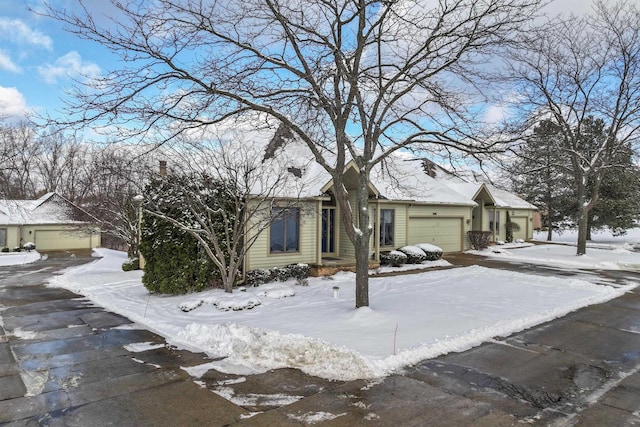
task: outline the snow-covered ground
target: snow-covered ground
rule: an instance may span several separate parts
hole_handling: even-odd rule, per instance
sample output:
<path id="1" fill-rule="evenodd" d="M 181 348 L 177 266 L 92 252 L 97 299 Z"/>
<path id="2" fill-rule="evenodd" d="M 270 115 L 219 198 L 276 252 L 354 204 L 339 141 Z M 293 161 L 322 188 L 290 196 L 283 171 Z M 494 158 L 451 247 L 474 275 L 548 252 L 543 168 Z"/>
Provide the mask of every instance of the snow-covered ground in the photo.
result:
<path id="1" fill-rule="evenodd" d="M 546 242 L 547 232 L 539 232 L 534 234 L 534 240 L 545 245 L 517 244 L 496 245 L 482 251 L 468 251 L 472 253 L 512 261 L 585 269 L 619 269 L 640 271 L 640 252 L 634 248 L 640 241 L 640 227 L 629 230 L 624 236 L 614 236 L 607 230 L 592 233 L 592 240 L 587 242 L 587 254 L 576 256 L 577 232 L 570 230 L 560 233 L 554 232 L 551 243 Z"/>
<path id="2" fill-rule="evenodd" d="M 615 236 L 608 230 L 594 231 L 591 236 L 593 238 L 587 242 L 587 247 L 606 248 L 630 248 L 635 244 L 640 243 L 640 227 L 629 229 L 626 234 L 619 236 Z M 560 232 L 556 231 L 553 232 L 551 243 L 558 243 L 576 245 L 577 241 L 577 230 L 565 230 Z M 534 240 L 547 243 L 547 231 L 542 232 L 534 232 Z"/>
<path id="3" fill-rule="evenodd" d="M 637 284 L 620 287 L 597 285 L 578 279 L 536 276 L 475 266 L 370 279 L 370 307 L 354 309 L 354 274 L 340 273 L 331 279 L 311 278 L 308 286 L 299 286 L 293 282 L 269 284 L 228 294 L 219 290 L 174 297 L 150 295 L 141 284 L 141 271 L 123 272 L 121 266 L 126 254 L 100 248 L 96 252 L 101 258 L 93 263 L 74 268 L 52 279 L 52 285 L 64 287 L 85 295 L 96 303 L 164 336 L 169 343 L 185 348 L 206 352 L 213 357 L 226 356 L 223 360 L 192 369 L 191 373 L 203 373 L 209 368 L 244 375 L 282 367 L 298 368 L 310 374 L 333 379 L 369 378 L 383 376 L 416 362 L 454 351 L 462 351 L 499 336 L 504 336 L 566 314 L 580 307 L 606 301 L 622 294 Z M 223 308 L 254 307 L 236 311 Z"/>
<path id="4" fill-rule="evenodd" d="M 0 266 L 18 265 L 30 263 L 34 262 L 40 259 L 40 255 L 37 251 L 32 251 L 28 252 L 24 251 L 22 252 L 0 252 Z"/>

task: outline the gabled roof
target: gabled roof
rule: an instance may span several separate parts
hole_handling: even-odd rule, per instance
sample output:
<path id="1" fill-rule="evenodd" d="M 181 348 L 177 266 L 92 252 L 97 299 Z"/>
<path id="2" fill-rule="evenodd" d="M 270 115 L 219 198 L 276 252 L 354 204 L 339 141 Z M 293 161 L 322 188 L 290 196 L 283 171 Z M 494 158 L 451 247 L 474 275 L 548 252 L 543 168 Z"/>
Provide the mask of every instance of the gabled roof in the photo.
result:
<path id="1" fill-rule="evenodd" d="M 85 211 L 55 192 L 45 194 L 36 200 L 0 200 L 0 224 L 5 225 L 25 225 L 36 224 L 40 225 L 49 224 L 78 224 L 92 222 L 97 222 L 97 220 Z"/>

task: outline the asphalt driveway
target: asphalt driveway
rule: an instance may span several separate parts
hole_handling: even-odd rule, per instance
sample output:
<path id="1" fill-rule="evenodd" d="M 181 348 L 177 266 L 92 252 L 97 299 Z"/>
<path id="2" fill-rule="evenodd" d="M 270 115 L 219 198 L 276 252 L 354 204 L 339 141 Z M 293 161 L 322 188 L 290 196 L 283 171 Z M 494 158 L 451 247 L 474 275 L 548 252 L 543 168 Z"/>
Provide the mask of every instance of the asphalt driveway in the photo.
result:
<path id="1" fill-rule="evenodd" d="M 208 362 L 206 355 L 172 348 L 159 336 L 68 291 L 44 286 L 49 277 L 64 268 L 92 260 L 87 257 L 54 257 L 30 265 L 0 268 L 0 425 L 105 425 L 298 426 L 302 425 L 361 426 L 559 425 L 640 425 L 640 293 L 637 289 L 607 303 L 587 307 L 553 321 L 467 351 L 424 361 L 397 374 L 382 379 L 340 382 L 311 377 L 291 368 L 255 375 L 233 375 L 211 370 L 196 381 L 185 369 Z M 547 274 L 586 275 L 605 284 L 640 280 L 640 275 L 621 272 L 558 271 L 519 264 L 508 264 L 466 256 L 451 257 L 453 264 L 479 263 L 489 267 Z"/>

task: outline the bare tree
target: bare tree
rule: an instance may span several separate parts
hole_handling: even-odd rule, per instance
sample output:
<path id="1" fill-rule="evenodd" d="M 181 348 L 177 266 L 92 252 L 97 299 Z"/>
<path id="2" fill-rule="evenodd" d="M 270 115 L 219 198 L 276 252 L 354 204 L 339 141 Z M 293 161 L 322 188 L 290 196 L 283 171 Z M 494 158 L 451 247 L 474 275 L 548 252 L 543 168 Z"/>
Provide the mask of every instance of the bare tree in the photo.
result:
<path id="1" fill-rule="evenodd" d="M 131 147 L 118 144 L 106 147 L 93 146 L 85 165 L 87 172 L 79 185 L 88 190 L 81 195 L 80 204 L 90 213 L 101 221 L 103 233 L 103 245 L 114 248 L 127 250 L 131 256 L 135 256 L 139 244 L 138 239 L 138 222 L 137 209 L 132 199 L 137 195 L 141 194 L 152 177 L 158 173 L 158 158 L 162 153 L 155 155 L 144 155 L 145 151 L 142 147 Z"/>
<path id="2" fill-rule="evenodd" d="M 597 203 L 601 184 L 606 174 L 622 166 L 616 163 L 625 150 L 636 149 L 640 132 L 640 23 L 640 11 L 634 2 L 623 1 L 613 4 L 599 0 L 595 4 L 594 13 L 589 16 L 551 23 L 527 35 L 519 49 L 514 49 L 511 55 L 512 75 L 519 84 L 517 88 L 520 116 L 526 127 L 532 127 L 544 120 L 551 120 L 557 127 L 561 136 L 553 148 L 569 160 L 577 201 L 578 234 L 577 255 L 585 254 L 589 213 Z M 604 137 L 594 138 L 588 125 L 590 116 L 603 123 Z"/>
<path id="3" fill-rule="evenodd" d="M 477 127 L 471 103 L 485 100 L 479 89 L 489 70 L 484 66 L 495 48 L 505 43 L 528 22 L 539 6 L 540 0 L 460 0 L 456 1 L 308 0 L 290 1 L 268 0 L 156 0 L 147 2 L 110 0 L 119 15 L 111 22 L 103 26 L 80 0 L 77 8 L 56 9 L 49 6 L 48 15 L 66 23 L 69 31 L 107 47 L 123 58 L 123 68 L 93 82 L 93 88 L 80 88 L 70 106 L 70 124 L 108 123 L 132 130 L 122 138 L 158 136 L 167 141 L 192 128 L 207 126 L 248 111 L 265 113 L 281 122 L 308 147 L 310 156 L 332 176 L 334 196 L 339 206 L 346 233 L 356 249 L 356 307 L 369 306 L 368 273 L 369 242 L 372 231 L 368 206 L 370 170 L 397 149 L 420 145 L 432 150 L 460 149 L 474 154 L 494 146 Z M 359 176 L 355 188 L 348 188 L 343 180 L 346 165 L 353 160 Z M 357 206 L 349 205 L 349 190 L 357 194 Z"/>
<path id="4" fill-rule="evenodd" d="M 16 199 L 27 199 L 35 197 L 38 190 L 36 178 L 33 172 L 35 165 L 35 160 L 40 151 L 32 127 L 26 123 L 20 123 L 0 128 L 0 152 L 2 163 L 0 167 L 0 194 L 7 198 Z"/>

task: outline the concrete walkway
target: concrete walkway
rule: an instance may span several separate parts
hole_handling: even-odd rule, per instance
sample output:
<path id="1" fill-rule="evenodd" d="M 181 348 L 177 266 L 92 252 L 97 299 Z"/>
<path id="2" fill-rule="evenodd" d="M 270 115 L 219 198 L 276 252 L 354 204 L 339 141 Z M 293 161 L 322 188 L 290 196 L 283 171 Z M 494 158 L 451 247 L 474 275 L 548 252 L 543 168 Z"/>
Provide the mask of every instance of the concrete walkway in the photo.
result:
<path id="1" fill-rule="evenodd" d="M 110 425 L 293 426 L 310 425 L 333 426 L 491 426 L 511 425 L 608 426 L 640 425 L 640 293 L 638 289 L 612 301 L 578 310 L 562 318 L 464 352 L 425 361 L 384 379 L 341 382 L 311 377 L 291 368 L 243 377 L 210 370 L 196 383 L 183 368 L 208 362 L 205 355 L 172 349 L 159 336 L 131 325 L 127 319 L 105 311 L 71 292 L 42 286 L 56 270 L 90 260 L 60 258 L 25 266 L 0 269 L 0 424 L 25 426 L 30 425 Z M 462 256 L 449 258 L 455 264 L 477 263 L 494 268 L 507 268 L 527 272 L 584 276 L 607 285 L 640 280 L 640 275 L 621 272 L 558 271 Z M 159 347 L 139 352 L 132 343 L 154 343 Z"/>

